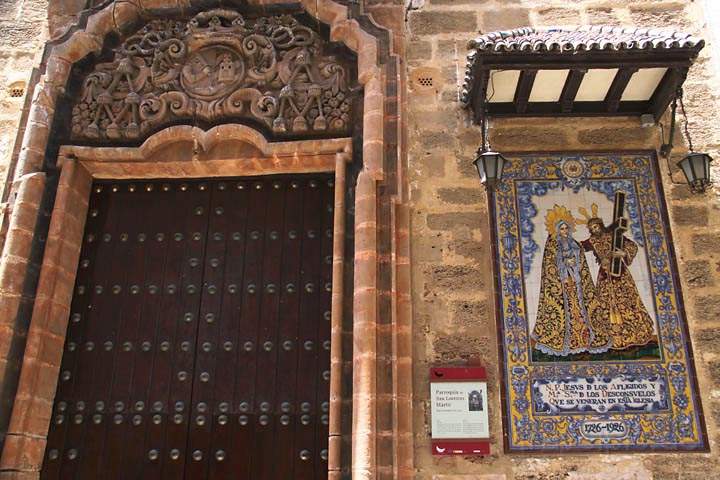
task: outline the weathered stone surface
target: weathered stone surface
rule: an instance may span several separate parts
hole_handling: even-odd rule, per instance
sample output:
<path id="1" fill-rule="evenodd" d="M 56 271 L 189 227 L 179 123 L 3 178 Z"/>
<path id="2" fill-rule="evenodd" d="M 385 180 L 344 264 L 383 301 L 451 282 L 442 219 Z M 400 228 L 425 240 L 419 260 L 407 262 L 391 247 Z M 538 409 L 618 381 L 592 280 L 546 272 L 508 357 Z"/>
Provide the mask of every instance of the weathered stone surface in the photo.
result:
<path id="1" fill-rule="evenodd" d="M 708 224 L 709 213 L 708 208 L 704 206 L 682 205 L 675 205 L 672 209 L 673 219 L 677 225 L 686 226 L 703 226 Z"/>
<path id="2" fill-rule="evenodd" d="M 432 344 L 435 361 L 442 363 L 453 362 L 463 360 L 469 360 L 474 358 L 481 359 L 487 358 L 494 354 L 495 342 L 491 337 L 476 337 L 465 334 L 452 334 L 435 338 Z"/>
<path id="3" fill-rule="evenodd" d="M 713 383 L 720 384 L 720 361 L 712 361 L 708 363 L 708 370 Z"/>
<path id="4" fill-rule="evenodd" d="M 438 5 L 446 5 L 450 6 L 459 5 L 471 5 L 475 7 L 482 7 L 483 5 L 491 2 L 491 0 L 429 0 L 431 4 Z M 513 0 L 505 0 L 510 2 Z"/>
<path id="5" fill-rule="evenodd" d="M 473 178 L 479 178 L 477 169 L 473 163 L 474 157 L 469 157 L 458 155 L 456 159 L 456 163 L 459 174 L 464 177 Z"/>
<path id="6" fill-rule="evenodd" d="M 720 235 L 716 234 L 699 233 L 697 234 L 693 234 L 691 239 L 692 243 L 692 248 L 693 254 L 700 256 L 701 255 L 706 255 L 714 253 L 718 253 L 718 249 L 720 246 Z"/>
<path id="7" fill-rule="evenodd" d="M 694 195 L 692 191 L 686 183 L 685 184 L 685 179 L 681 171 L 673 169 L 672 177 L 674 181 L 680 183 L 671 185 L 670 191 L 670 195 L 673 200 L 679 200 L 681 201 L 691 199 Z"/>
<path id="8" fill-rule="evenodd" d="M 413 258 L 417 258 L 419 262 L 438 262 L 442 261 L 443 255 L 443 241 L 440 234 L 436 234 L 434 235 L 424 235 L 412 243 Z"/>
<path id="9" fill-rule="evenodd" d="M 607 144 L 610 138 L 614 142 L 625 142 L 633 144 L 639 144 L 645 142 L 651 138 L 653 132 L 649 129 L 641 128 L 614 128 L 609 127 L 586 130 L 580 130 L 578 133 L 578 139 L 580 143 L 585 144 L 600 145 Z"/>
<path id="10" fill-rule="evenodd" d="M 702 321 L 716 321 L 720 320 L 720 295 L 708 295 L 697 297 L 695 303 L 695 308 L 698 319 Z"/>
<path id="11" fill-rule="evenodd" d="M 482 276 L 482 272 L 479 268 L 463 265 L 430 265 L 424 268 L 428 276 L 425 286 L 425 296 L 430 295 L 434 292 L 442 292 L 450 288 L 459 291 L 471 291 L 479 289 L 483 287 Z"/>
<path id="12" fill-rule="evenodd" d="M 690 25 L 691 23 L 685 14 L 684 9 L 682 4 L 678 2 L 666 3 L 668 2 L 656 2 L 655 6 L 651 3 L 643 5 L 632 5 L 630 9 L 630 15 L 632 20 L 635 25 L 643 27 L 666 27 L 670 25 L 681 27 Z"/>
<path id="13" fill-rule="evenodd" d="M 413 34 L 419 35 L 443 33 L 464 32 L 474 32 L 477 28 L 476 12 L 470 9 L 469 11 L 435 12 L 424 11 L 410 12 L 409 20 L 410 30 Z"/>
<path id="14" fill-rule="evenodd" d="M 489 32 L 499 30 L 516 28 L 529 25 L 529 10 L 525 8 L 503 8 L 503 9 L 487 11 L 483 15 L 481 24 L 483 32 Z"/>
<path id="15" fill-rule="evenodd" d="M 418 165 L 416 167 L 422 174 L 437 177 L 441 177 L 445 175 L 446 159 L 444 156 L 432 154 L 428 151 L 427 153 L 415 154 L 410 153 L 410 157 L 414 159 Z"/>
<path id="16" fill-rule="evenodd" d="M 452 302 L 450 306 L 453 316 L 453 321 L 456 325 L 468 328 L 475 327 L 481 325 L 494 325 L 488 320 L 491 320 L 488 315 L 488 305 L 486 301 L 463 301 L 461 302 Z"/>
<path id="17" fill-rule="evenodd" d="M 429 60 L 432 56 L 432 45 L 430 42 L 421 40 L 419 41 L 411 42 L 407 47 L 407 57 L 406 57 L 408 61 L 423 60 Z"/>
<path id="18" fill-rule="evenodd" d="M 569 8 L 544 8 L 537 11 L 541 24 L 554 26 L 559 25 L 576 25 L 580 23 L 580 12 L 577 10 Z"/>
<path id="19" fill-rule="evenodd" d="M 455 85 L 457 84 L 457 76 L 458 72 L 456 67 L 452 64 L 451 66 L 445 67 L 442 71 L 443 78 L 442 79 L 446 84 Z"/>
<path id="20" fill-rule="evenodd" d="M 454 212 L 452 213 L 447 213 L 429 214 L 427 217 L 427 224 L 430 229 L 435 230 L 442 230 L 447 231 L 462 228 L 468 228 L 475 229 L 481 227 L 480 213 L 472 212 Z"/>
<path id="21" fill-rule="evenodd" d="M 438 60 L 452 60 L 457 55 L 459 56 L 465 54 L 467 41 L 463 42 L 462 39 L 457 38 L 450 40 L 439 40 L 437 44 L 437 50 Z"/>
<path id="22" fill-rule="evenodd" d="M 440 188 L 437 192 L 438 197 L 441 201 L 452 204 L 471 205 L 480 203 L 485 198 L 479 187 L 477 188 L 456 187 L 454 188 Z"/>
<path id="23" fill-rule="evenodd" d="M 696 342 L 696 348 L 700 348 L 700 351 L 709 351 L 717 347 L 720 343 L 720 329 L 716 328 L 704 328 L 695 332 L 694 338 Z"/>
<path id="24" fill-rule="evenodd" d="M 590 23 L 593 24 L 613 24 L 617 22 L 618 18 L 613 12 L 613 9 L 610 7 L 599 7 L 595 8 L 590 8 L 586 9 L 586 13 Z"/>
<path id="25" fill-rule="evenodd" d="M 716 426 L 720 426 L 720 402 L 714 401 L 710 403 L 710 411 L 712 419 L 714 422 Z"/>
<path id="26" fill-rule="evenodd" d="M 460 475 L 453 474 L 449 475 L 434 475 L 431 480 L 507 480 L 508 477 L 504 474 L 491 474 L 469 475 Z"/>
<path id="27" fill-rule="evenodd" d="M 451 124 L 457 121 L 457 117 L 459 113 L 457 109 L 447 108 L 443 103 L 442 107 L 425 112 L 415 112 L 412 116 L 412 120 L 420 126 L 425 133 L 437 136 L 433 139 L 428 139 L 428 143 L 439 139 L 436 134 L 441 133 L 447 137 L 446 132 L 442 128 L 443 125 Z M 439 84 L 442 84 L 442 79 L 438 79 Z M 441 140 L 444 143 L 449 139 Z"/>
<path id="28" fill-rule="evenodd" d="M 706 287 L 714 283 L 713 281 L 710 262 L 706 260 L 691 260 L 686 263 L 686 272 L 685 277 L 689 286 L 696 287 Z"/>
<path id="29" fill-rule="evenodd" d="M 5 172 L 11 156 L 16 137 L 18 124 L 24 103 L 24 94 L 27 90 L 32 68 L 35 66 L 35 57 L 46 37 L 47 0 L 4 0 L 0 6 L 0 179 L 5 180 Z M 23 95 L 15 98 L 13 91 L 16 87 L 22 90 Z M 0 184 L 0 195 L 5 186 Z"/>
<path id="30" fill-rule="evenodd" d="M 420 144 L 423 148 L 427 149 L 431 149 L 441 147 L 452 147 L 456 140 L 445 132 L 430 132 L 424 131 L 420 137 Z"/>
<path id="31" fill-rule="evenodd" d="M 449 243 L 448 248 L 450 252 L 472 260 L 479 261 L 484 257 L 485 251 L 485 245 L 481 242 L 470 239 L 457 239 Z"/>
<path id="32" fill-rule="evenodd" d="M 536 146 L 537 150 L 542 150 L 542 146 L 546 144 L 560 144 L 569 141 L 568 132 L 554 128 L 543 127 L 539 125 L 532 128 L 516 128 L 512 127 L 508 128 L 498 129 L 494 132 L 493 142 L 499 149 L 500 145 L 506 148 L 517 148 L 520 146 Z"/>

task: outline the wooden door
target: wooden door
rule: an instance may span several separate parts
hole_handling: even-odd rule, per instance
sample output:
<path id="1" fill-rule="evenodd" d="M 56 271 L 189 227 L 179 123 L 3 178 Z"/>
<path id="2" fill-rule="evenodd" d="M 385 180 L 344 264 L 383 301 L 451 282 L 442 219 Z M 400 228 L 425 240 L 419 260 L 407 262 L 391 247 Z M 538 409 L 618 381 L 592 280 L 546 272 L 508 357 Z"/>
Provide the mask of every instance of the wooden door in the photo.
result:
<path id="1" fill-rule="evenodd" d="M 327 479 L 333 194 L 332 176 L 326 174 L 191 181 L 103 182 L 94 183 L 42 475 L 42 479 Z"/>

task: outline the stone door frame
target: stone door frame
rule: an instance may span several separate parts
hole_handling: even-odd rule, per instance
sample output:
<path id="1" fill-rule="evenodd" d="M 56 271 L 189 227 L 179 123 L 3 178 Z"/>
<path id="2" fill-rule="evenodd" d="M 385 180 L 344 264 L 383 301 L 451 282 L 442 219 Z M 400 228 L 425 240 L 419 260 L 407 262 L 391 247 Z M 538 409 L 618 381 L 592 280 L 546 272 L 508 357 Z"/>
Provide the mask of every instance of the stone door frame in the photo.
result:
<path id="1" fill-rule="evenodd" d="M 373 479 L 386 470 L 378 454 L 390 438 L 392 474 L 396 478 L 412 478 L 412 378 L 409 280 L 408 215 L 401 173 L 383 171 L 388 149 L 395 149 L 395 163 L 400 156 L 397 63 L 387 63 L 387 33 L 362 14 L 363 27 L 347 7 L 329 0 L 302 0 L 294 4 L 330 27 L 330 40 L 341 42 L 357 54 L 358 80 L 363 87 L 362 167 L 356 185 L 354 232 L 352 474 L 356 479 Z M 311 171 L 336 171 L 336 192 L 345 192 L 344 167 L 349 156 L 348 139 L 269 143 L 256 131 L 237 125 L 222 125 L 206 132 L 190 127 L 172 127 L 156 134 L 139 147 L 131 149 L 67 147 L 61 150 L 59 161 L 61 172 L 36 289 L 11 417 L 0 461 L 0 478 L 39 478 L 60 365 L 92 178 L 125 178 L 199 176 L 224 176 Z M 5 323 L 0 350 L 7 360 L 8 344 L 15 334 L 11 321 L 20 317 L 27 277 L 32 277 L 32 252 L 42 243 L 41 204 L 52 192 L 46 185 L 45 161 L 53 131 L 55 109 L 75 63 L 90 54 L 100 52 L 107 34 L 121 33 L 138 20 L 193 6 L 193 2 L 147 0 L 138 4 L 125 2 L 111 3 L 82 16 L 79 27 L 46 46 L 41 75 L 30 105 L 10 195 L 11 211 L 0 263 L 0 302 Z M 198 154 L 206 154 L 216 139 L 218 130 L 240 138 L 263 152 L 253 167 L 235 159 L 184 162 L 179 170 L 160 171 L 152 158 L 168 144 L 191 141 L 202 146 Z M 333 324 L 338 321 L 342 295 L 342 241 L 344 229 L 342 194 L 336 203 L 332 307 Z M 378 330 L 380 261 L 389 266 L 391 275 L 392 331 Z M 392 397 L 378 396 L 378 346 L 382 338 L 389 338 L 393 347 L 391 362 Z M 330 479 L 340 478 L 340 439 L 339 398 L 331 398 L 335 414 L 330 421 Z M 389 174 L 398 193 L 390 201 L 390 217 L 378 223 L 379 185 Z M 339 329 L 332 328 L 331 392 L 339 393 Z M 392 430 L 378 428 L 380 411 L 391 411 Z M 391 246 L 380 245 L 380 227 L 391 232 Z M 380 257 L 381 248 L 390 248 L 392 258 Z M 288 155 L 285 149 L 301 148 L 302 155 Z M 222 173 L 209 169 L 220 160 Z M 248 2 L 267 5 L 268 0 Z"/>

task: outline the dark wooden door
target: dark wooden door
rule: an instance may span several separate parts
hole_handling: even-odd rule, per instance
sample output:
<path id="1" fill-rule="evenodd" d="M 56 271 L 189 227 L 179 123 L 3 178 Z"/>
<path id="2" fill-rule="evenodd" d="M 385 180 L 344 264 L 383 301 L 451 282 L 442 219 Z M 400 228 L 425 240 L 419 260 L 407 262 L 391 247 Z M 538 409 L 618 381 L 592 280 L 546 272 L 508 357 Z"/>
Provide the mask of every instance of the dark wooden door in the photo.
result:
<path id="1" fill-rule="evenodd" d="M 93 189 L 43 469 L 42 479 L 217 479 L 278 480 L 327 478 L 333 182 L 329 174 L 213 180 L 95 183 Z"/>

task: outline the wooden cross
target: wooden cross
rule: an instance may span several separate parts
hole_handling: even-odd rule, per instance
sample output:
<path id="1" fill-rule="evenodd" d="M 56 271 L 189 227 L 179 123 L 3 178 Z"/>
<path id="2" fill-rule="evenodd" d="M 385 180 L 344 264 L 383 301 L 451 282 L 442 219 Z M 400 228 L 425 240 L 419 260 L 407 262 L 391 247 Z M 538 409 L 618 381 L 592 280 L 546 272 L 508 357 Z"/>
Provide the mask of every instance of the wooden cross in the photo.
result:
<path id="1" fill-rule="evenodd" d="M 613 214 L 613 228 L 612 249 L 613 253 L 623 251 L 624 235 L 628 228 L 628 222 L 624 215 L 625 197 L 626 193 L 618 190 L 615 194 Z M 618 277 L 622 274 L 623 264 L 623 257 L 613 257 L 611 261 L 610 275 L 613 277 Z"/>

